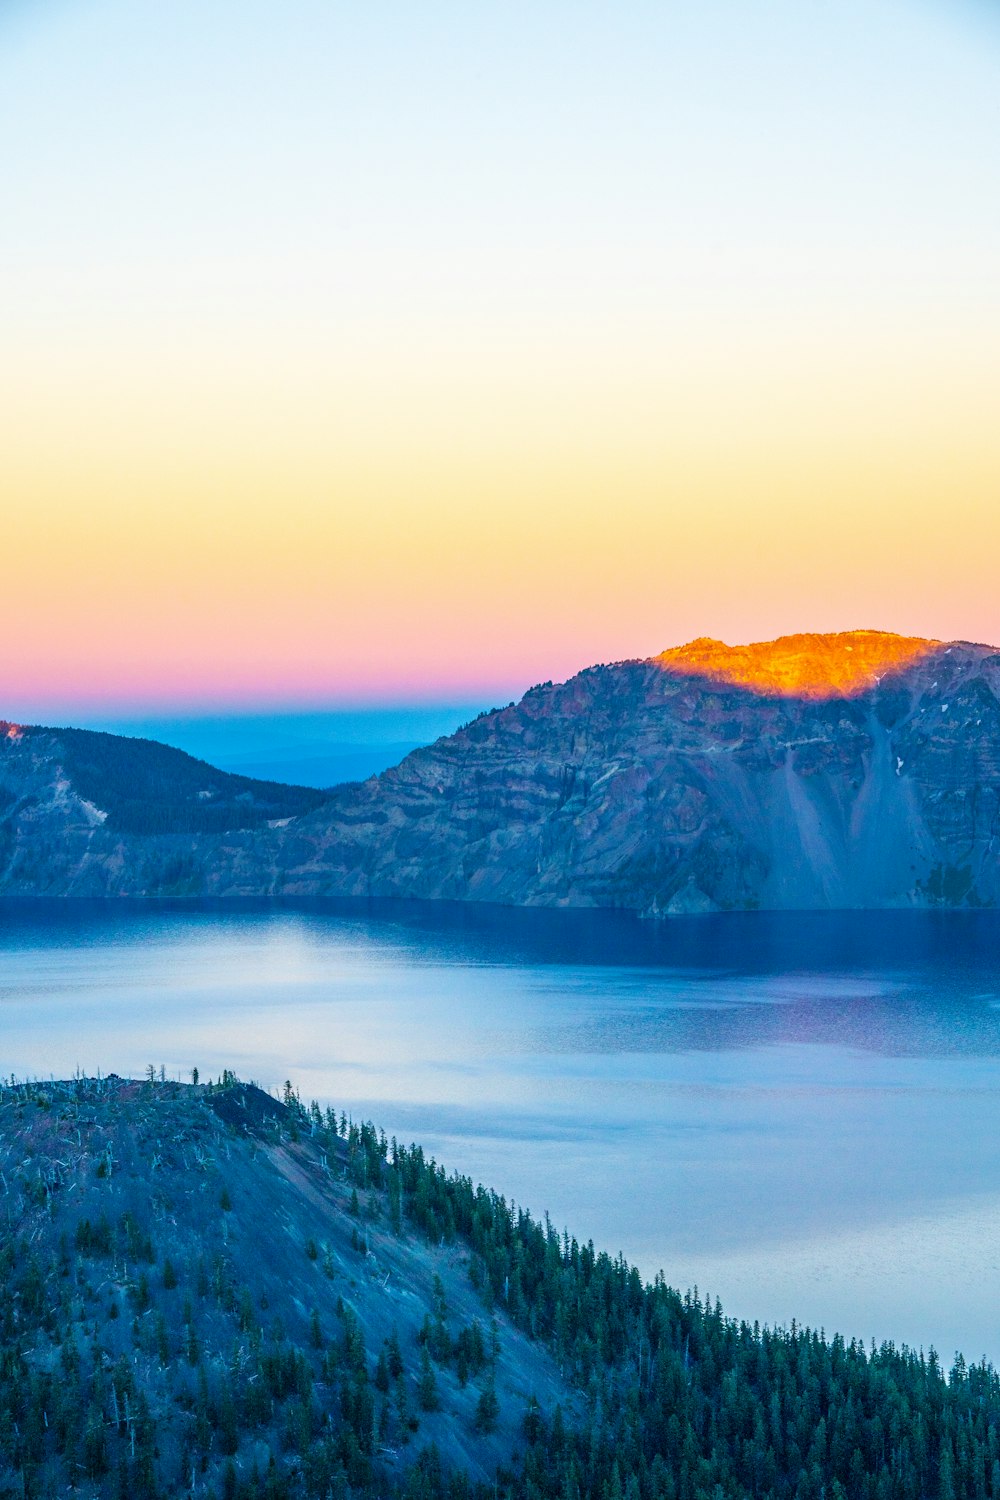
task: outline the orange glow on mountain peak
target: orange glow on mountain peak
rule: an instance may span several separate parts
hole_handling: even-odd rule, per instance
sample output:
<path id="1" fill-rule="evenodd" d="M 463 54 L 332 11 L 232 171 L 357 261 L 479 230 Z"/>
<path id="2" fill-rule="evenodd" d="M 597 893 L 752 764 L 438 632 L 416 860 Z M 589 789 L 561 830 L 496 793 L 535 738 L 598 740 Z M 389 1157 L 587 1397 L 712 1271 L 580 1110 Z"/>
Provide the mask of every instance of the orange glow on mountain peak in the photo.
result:
<path id="1" fill-rule="evenodd" d="M 819 700 L 860 695 L 877 684 L 885 675 L 899 672 L 933 654 L 943 644 L 939 641 L 868 630 L 821 634 L 792 634 L 772 641 L 732 647 L 712 638 L 699 638 L 685 645 L 664 651 L 652 660 L 665 671 L 680 675 L 693 675 L 746 688 L 765 695 L 798 697 Z"/>

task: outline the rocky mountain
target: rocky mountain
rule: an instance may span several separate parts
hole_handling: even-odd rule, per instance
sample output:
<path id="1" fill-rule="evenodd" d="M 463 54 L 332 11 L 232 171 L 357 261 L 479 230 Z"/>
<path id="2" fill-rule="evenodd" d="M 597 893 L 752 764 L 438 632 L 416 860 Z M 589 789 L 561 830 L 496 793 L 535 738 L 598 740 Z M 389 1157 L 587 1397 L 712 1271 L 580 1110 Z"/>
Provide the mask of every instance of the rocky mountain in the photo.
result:
<path id="1" fill-rule="evenodd" d="M 527 904 L 626 907 L 649 914 L 725 909 L 1000 904 L 1000 654 L 986 646 L 907 639 L 874 631 L 791 637 L 766 645 L 735 649 L 704 639 L 649 660 L 594 667 L 561 684 L 536 686 L 517 704 L 487 715 L 362 786 L 338 790 L 327 804 L 291 825 L 281 848 L 278 883 L 286 891 L 390 894 Z"/>
<path id="2" fill-rule="evenodd" d="M 16 738 L 0 758 L 0 784 L 11 800 L 3 836 L 20 857 L 0 859 L 0 887 L 12 891 L 414 896 L 517 904 L 620 907 L 650 914 L 762 908 L 1000 905 L 1000 653 L 992 647 L 860 632 L 790 637 L 746 648 L 703 639 L 648 659 L 591 667 L 562 684 L 547 683 L 412 755 L 379 777 L 335 789 L 319 803 L 217 834 L 196 830 L 152 836 L 95 826 L 101 804 L 77 817 L 72 854 L 63 858 L 58 816 L 49 816 L 47 852 L 32 863 L 32 839 L 9 767 Z M 52 764 L 38 768 L 53 815 Z"/>

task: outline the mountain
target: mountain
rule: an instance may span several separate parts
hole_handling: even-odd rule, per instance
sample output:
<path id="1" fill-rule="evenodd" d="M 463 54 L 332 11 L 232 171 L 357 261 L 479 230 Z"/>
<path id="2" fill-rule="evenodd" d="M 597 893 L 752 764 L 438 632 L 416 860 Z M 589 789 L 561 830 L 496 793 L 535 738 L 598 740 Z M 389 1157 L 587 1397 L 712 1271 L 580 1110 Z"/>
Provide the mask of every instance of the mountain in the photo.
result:
<path id="1" fill-rule="evenodd" d="M 484 716 L 363 785 L 335 791 L 329 802 L 291 826 L 281 849 L 279 882 L 283 890 L 474 899 L 523 904 L 623 907 L 651 914 L 729 909 L 1000 904 L 1000 654 L 989 647 L 863 632 L 793 637 L 747 648 L 702 639 L 649 660 L 593 667 L 562 684 L 536 686 L 517 704 Z"/>
<path id="2" fill-rule="evenodd" d="M 226 1073 L 215 1083 L 173 1084 L 151 1071 L 146 1083 L 112 1078 L 0 1085 L 0 1496 L 99 1500 L 353 1500 L 823 1500 L 947 1500 L 1000 1497 L 1000 1378 L 990 1365 L 942 1367 L 935 1356 L 792 1328 L 765 1329 L 725 1317 L 719 1305 L 673 1290 L 660 1274 L 650 1286 L 626 1263 L 575 1239 L 374 1129 L 301 1102 L 288 1084 L 282 1102 Z"/>
<path id="3" fill-rule="evenodd" d="M 202 863 L 225 848 L 227 838 L 265 832 L 321 804 L 322 792 L 224 773 L 184 753 L 152 741 L 72 728 L 53 729 L 0 722 L 0 889 L 17 894 L 90 895 L 200 890 L 203 884 Z"/>
<path id="4" fill-rule="evenodd" d="M 857 631 L 791 637 L 743 648 L 703 639 L 654 657 L 589 668 L 564 683 L 538 685 L 516 704 L 482 715 L 461 730 L 413 753 L 382 775 L 320 795 L 269 788 L 224 795 L 222 804 L 260 808 L 220 832 L 170 820 L 192 818 L 192 793 L 158 812 L 157 788 L 148 815 L 164 833 L 95 825 L 106 808 L 85 787 L 55 731 L 15 732 L 0 760 L 0 794 L 9 798 L 0 857 L 0 888 L 12 892 L 250 894 L 400 896 L 537 905 L 619 907 L 653 915 L 733 909 L 1000 905 L 1000 653 L 993 647 Z M 37 844 L 25 792 L 45 804 L 45 847 Z M 35 753 L 34 789 L 25 788 L 20 760 Z M 77 797 L 72 827 L 60 800 Z M 42 758 L 32 748 L 49 736 Z"/>

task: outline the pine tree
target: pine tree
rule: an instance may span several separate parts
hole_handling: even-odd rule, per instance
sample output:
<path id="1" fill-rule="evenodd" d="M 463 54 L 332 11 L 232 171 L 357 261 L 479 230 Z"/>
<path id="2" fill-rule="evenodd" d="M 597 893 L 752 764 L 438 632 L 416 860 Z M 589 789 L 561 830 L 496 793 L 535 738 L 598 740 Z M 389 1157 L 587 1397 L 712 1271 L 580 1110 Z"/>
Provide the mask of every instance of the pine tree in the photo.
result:
<path id="1" fill-rule="evenodd" d="M 499 1412 L 499 1404 L 493 1381 L 491 1378 L 482 1390 L 477 1403 L 475 1415 L 475 1429 L 481 1433 L 489 1433 L 495 1429 Z"/>
<path id="2" fill-rule="evenodd" d="M 421 1360 L 420 1371 L 417 1383 L 418 1402 L 421 1410 L 428 1412 L 438 1409 L 439 1403 L 437 1381 L 433 1367 L 431 1363 L 428 1347 L 424 1344 L 421 1350 Z"/>
<path id="3" fill-rule="evenodd" d="M 403 1373 L 404 1365 L 399 1342 L 398 1331 L 395 1325 L 386 1342 L 386 1346 L 388 1358 L 389 1373 L 393 1379 L 398 1379 Z"/>

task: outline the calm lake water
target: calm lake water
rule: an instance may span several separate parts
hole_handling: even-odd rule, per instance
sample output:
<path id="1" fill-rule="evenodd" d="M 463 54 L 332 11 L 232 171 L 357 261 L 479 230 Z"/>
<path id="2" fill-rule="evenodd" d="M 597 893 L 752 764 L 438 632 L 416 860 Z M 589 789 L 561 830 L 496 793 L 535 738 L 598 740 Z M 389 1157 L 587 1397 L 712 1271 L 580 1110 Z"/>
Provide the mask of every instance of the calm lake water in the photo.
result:
<path id="1" fill-rule="evenodd" d="M 227 1066 L 272 1088 L 290 1078 L 304 1094 L 366 1116 L 562 1225 L 682 1287 L 698 1285 L 739 1316 L 815 1326 L 1000 1361 L 1000 914 L 761 914 L 679 919 L 655 926 L 620 916 L 415 906 L 83 903 L 0 903 L 0 1072 L 64 1077 L 78 1068 L 140 1075 L 149 1062 L 186 1077 L 195 1065 L 205 1077 Z"/>

